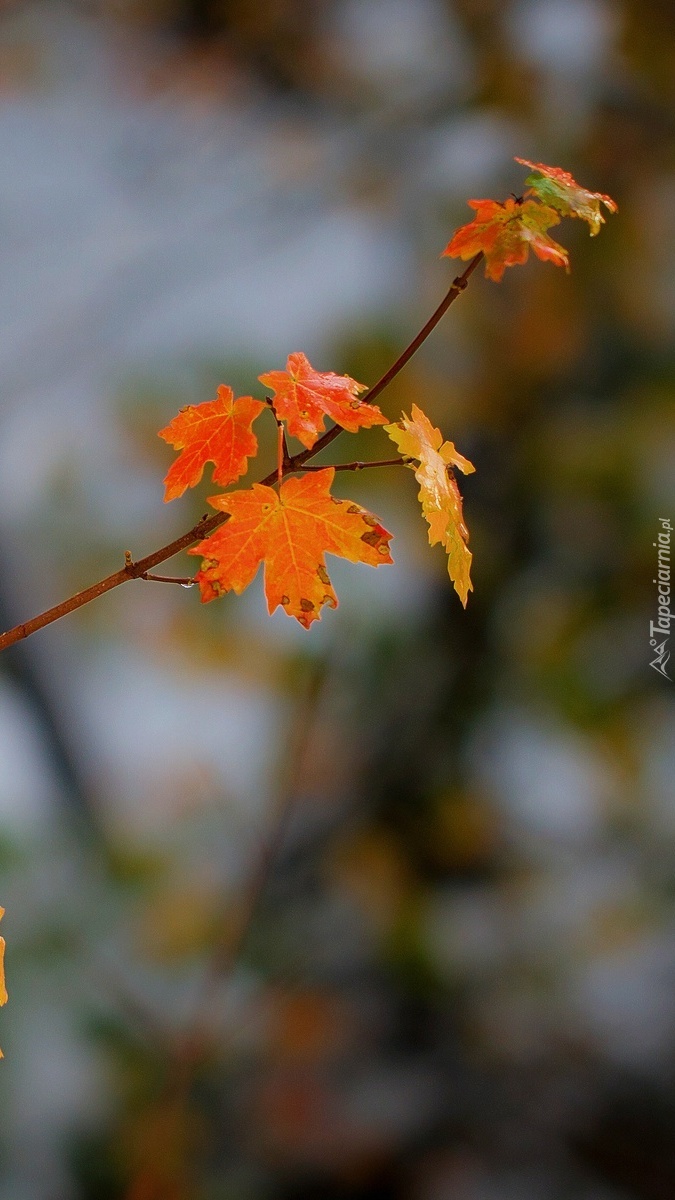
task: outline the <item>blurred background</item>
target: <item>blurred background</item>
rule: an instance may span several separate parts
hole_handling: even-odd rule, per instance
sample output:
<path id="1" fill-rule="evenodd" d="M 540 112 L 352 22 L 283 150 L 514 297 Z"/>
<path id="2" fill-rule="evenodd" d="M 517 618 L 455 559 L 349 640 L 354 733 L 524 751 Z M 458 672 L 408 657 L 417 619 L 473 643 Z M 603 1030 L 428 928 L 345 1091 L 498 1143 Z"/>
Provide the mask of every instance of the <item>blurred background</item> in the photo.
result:
<path id="1" fill-rule="evenodd" d="M 0 657 L 0 889 L 10 1002 L 0 1013 L 0 1198 L 9 1200 L 673 1200 L 675 1186 L 675 685 L 650 668 L 658 520 L 675 518 L 675 15 L 666 0 L 67 0 L 3 3 L 0 8 L 0 626 L 7 628 L 170 540 L 200 518 L 211 483 L 165 507 L 161 481 L 173 454 L 155 435 L 182 405 L 212 399 L 219 382 L 260 395 L 256 378 L 301 349 L 315 365 L 372 384 L 427 318 L 460 266 L 438 257 L 456 227 L 472 218 L 465 199 L 522 192 L 524 172 L 512 155 L 561 166 L 620 205 L 596 240 L 582 221 L 565 221 L 555 235 L 571 251 L 571 276 L 534 260 L 493 285 L 480 273 L 381 402 L 392 420 L 416 401 L 478 468 L 463 484 L 476 587 L 465 612 L 450 585 L 441 548 L 429 549 L 411 474 L 391 471 L 339 476 L 340 493 L 367 505 L 394 534 L 395 566 L 377 572 L 329 559 L 341 605 L 307 633 L 280 612 L 268 619 L 259 577 L 245 595 L 202 607 L 195 591 L 134 581 Z M 378 429 L 359 437 L 358 457 L 389 457 L 392 448 Z M 263 891 L 256 867 L 269 844 L 276 854 Z M 196 561 L 181 555 L 166 569 L 190 574 Z M 357 443 L 343 438 L 334 449 L 349 460 Z"/>

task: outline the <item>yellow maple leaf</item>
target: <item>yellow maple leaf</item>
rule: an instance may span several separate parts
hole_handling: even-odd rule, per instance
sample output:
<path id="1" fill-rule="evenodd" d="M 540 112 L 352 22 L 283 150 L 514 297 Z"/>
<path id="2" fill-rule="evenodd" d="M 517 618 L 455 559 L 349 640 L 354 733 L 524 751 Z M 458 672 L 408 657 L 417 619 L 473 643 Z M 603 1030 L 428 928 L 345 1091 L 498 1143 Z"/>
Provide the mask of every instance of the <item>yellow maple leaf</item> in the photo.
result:
<path id="1" fill-rule="evenodd" d="M 448 573 L 465 608 L 469 591 L 473 589 L 470 578 L 471 554 L 468 548 L 469 533 L 463 519 L 462 500 L 451 468 L 456 467 L 466 474 L 475 471 L 473 464 L 458 452 L 452 442 L 444 441 L 440 430 L 432 426 L 427 416 L 417 405 L 413 404 L 411 418 L 402 413 L 402 421 L 386 426 L 385 430 L 403 455 L 418 460 L 419 466 L 413 468 L 420 487 L 419 496 L 424 516 L 429 526 L 429 541 L 431 545 L 442 543 L 448 555 Z"/>

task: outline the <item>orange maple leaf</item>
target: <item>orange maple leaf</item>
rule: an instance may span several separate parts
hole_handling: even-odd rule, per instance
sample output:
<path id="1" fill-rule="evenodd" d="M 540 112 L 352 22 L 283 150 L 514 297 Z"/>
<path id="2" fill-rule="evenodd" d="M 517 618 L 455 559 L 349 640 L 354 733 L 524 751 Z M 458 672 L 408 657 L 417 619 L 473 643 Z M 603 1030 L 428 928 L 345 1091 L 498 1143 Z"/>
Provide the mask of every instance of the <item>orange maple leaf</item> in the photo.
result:
<path id="1" fill-rule="evenodd" d="M 289 434 L 297 438 L 306 448 L 311 449 L 324 429 L 324 420 L 327 416 L 350 433 L 379 424 L 385 424 L 387 420 L 378 407 L 359 400 L 358 395 L 366 387 L 349 377 L 315 371 L 302 351 L 288 355 L 286 371 L 274 371 L 258 376 L 259 380 L 274 393 L 272 403 L 278 418 L 286 422 Z"/>
<path id="2" fill-rule="evenodd" d="M 164 499 L 169 501 L 182 496 L 186 489 L 200 482 L 206 462 L 214 462 L 213 482 L 225 486 L 241 477 L 247 471 L 247 458 L 257 454 L 258 442 L 252 431 L 252 424 L 265 407 L 264 403 L 246 395 L 235 400 L 232 388 L 222 385 L 218 387 L 216 399 L 194 406 L 187 406 L 157 435 L 182 452 L 172 465 L 164 481 L 166 487 Z"/>
<path id="3" fill-rule="evenodd" d="M 333 467 L 284 480 L 279 493 L 267 486 L 255 483 L 252 488 L 213 497 L 208 502 L 231 516 L 227 523 L 188 552 L 203 557 L 202 567 L 195 577 L 200 586 L 202 602 L 207 602 L 231 590 L 239 594 L 251 583 L 262 560 L 265 565 L 265 591 L 270 615 L 280 604 L 306 628 L 320 617 L 323 604 L 336 608 L 338 601 L 326 569 L 324 554 L 328 552 L 350 560 L 374 566 L 392 562 L 389 550 L 390 535 L 380 524 L 377 518 L 353 502 L 332 497 L 329 490 L 335 474 Z"/>
<path id="4" fill-rule="evenodd" d="M 571 174 L 558 167 L 553 167 L 516 157 L 515 161 L 532 168 L 534 173 L 525 180 L 531 192 L 544 203 L 558 210 L 562 215 L 581 218 L 589 223 L 591 236 L 596 236 L 605 220 L 600 207 L 601 203 L 612 213 L 619 211 L 616 202 L 608 195 L 589 191 L 578 184 Z"/>
<path id="5" fill-rule="evenodd" d="M 5 983 L 4 962 L 5 946 L 5 942 L 4 938 L 0 937 L 0 1006 L 4 1005 L 8 1000 L 8 996 Z M 5 909 L 0 907 L 0 920 L 4 914 Z M 0 1058 L 4 1057 L 0 1048 Z"/>
<path id="6" fill-rule="evenodd" d="M 548 228 L 560 222 L 560 216 L 555 209 L 529 199 L 519 202 L 510 198 L 503 204 L 487 199 L 469 200 L 468 205 L 477 211 L 473 221 L 459 228 L 443 252 L 442 256 L 458 257 L 466 261 L 482 250 L 486 261 L 486 276 L 496 281 L 500 281 L 507 266 L 525 263 L 528 258 L 530 245 L 538 258 L 569 268 L 568 252 L 545 233 Z"/>
<path id="7" fill-rule="evenodd" d="M 385 431 L 395 443 L 402 454 L 419 460 L 415 475 L 420 487 L 419 496 L 424 516 L 429 526 L 429 543 L 433 545 L 440 542 L 448 553 L 448 573 L 465 608 L 469 590 L 473 590 L 470 575 L 472 556 L 468 548 L 469 532 L 463 520 L 461 497 L 451 467 L 457 467 L 465 474 L 472 473 L 475 469 L 472 463 L 459 453 L 452 442 L 444 441 L 440 430 L 432 426 L 427 416 L 417 405 L 413 404 L 411 419 L 404 414 L 400 422 L 386 426 Z"/>

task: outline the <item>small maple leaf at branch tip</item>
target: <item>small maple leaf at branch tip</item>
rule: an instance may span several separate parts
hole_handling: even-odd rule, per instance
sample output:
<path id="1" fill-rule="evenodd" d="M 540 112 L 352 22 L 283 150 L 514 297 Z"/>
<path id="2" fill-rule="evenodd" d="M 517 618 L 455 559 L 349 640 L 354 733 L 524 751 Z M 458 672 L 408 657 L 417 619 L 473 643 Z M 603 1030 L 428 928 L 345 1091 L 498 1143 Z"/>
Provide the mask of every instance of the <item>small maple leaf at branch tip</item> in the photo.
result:
<path id="1" fill-rule="evenodd" d="M 588 222 L 591 236 L 596 236 L 605 220 L 600 207 L 601 203 L 612 213 L 618 212 L 618 204 L 608 195 L 587 190 L 577 183 L 571 174 L 558 167 L 553 167 L 516 157 L 515 161 L 531 168 L 533 172 L 526 180 L 531 193 L 537 196 L 540 201 L 556 209 L 564 216 L 578 217 Z"/>
<path id="2" fill-rule="evenodd" d="M 225 486 L 241 477 L 247 471 L 247 459 L 257 454 L 258 442 L 252 431 L 252 423 L 267 406 L 249 395 L 235 399 L 231 388 L 221 384 L 217 390 L 217 399 L 194 406 L 186 406 L 158 435 L 176 449 L 182 451 L 169 470 L 164 481 L 166 487 L 164 499 L 168 501 L 181 497 L 188 487 L 193 487 L 201 480 L 205 465 L 209 462 L 214 463 L 213 482 Z"/>
<path id="3" fill-rule="evenodd" d="M 387 419 L 376 406 L 360 400 L 357 395 L 367 387 L 348 376 L 316 371 L 302 352 L 294 352 L 287 357 L 286 371 L 271 371 L 258 377 L 262 383 L 273 391 L 272 403 L 277 417 L 286 422 L 289 434 L 298 439 L 308 450 L 313 447 L 324 429 L 324 420 L 328 417 L 347 431 L 354 433 L 360 429 L 386 423 Z"/>
<path id="4" fill-rule="evenodd" d="M 329 492 L 335 472 L 333 468 L 285 479 L 278 493 L 267 485 L 254 484 L 252 488 L 213 497 L 208 502 L 231 518 L 212 535 L 188 552 L 203 557 L 202 569 L 194 576 L 200 587 L 202 602 L 207 602 L 231 590 L 239 594 L 251 583 L 261 562 L 265 563 L 264 586 L 270 615 L 280 604 L 306 628 L 320 618 L 322 606 L 337 607 L 338 601 L 326 569 L 324 554 L 328 552 L 355 562 L 376 566 L 393 561 L 389 552 L 390 535 L 373 515 L 354 502 L 333 497 Z"/>
<path id="5" fill-rule="evenodd" d="M 5 944 L 4 938 L 0 937 L 0 1006 L 5 1004 L 8 999 L 5 982 L 4 964 Z M 0 920 L 4 914 L 5 909 L 0 907 Z M 0 1051 L 0 1058 L 4 1057 L 1 1049 Z"/>
<path id="6" fill-rule="evenodd" d="M 466 607 L 469 591 L 473 590 L 470 575 L 472 556 L 468 548 L 469 533 L 463 519 L 462 502 L 452 469 L 457 466 L 465 475 L 475 471 L 473 464 L 459 453 L 452 442 L 444 441 L 440 430 L 432 426 L 427 416 L 417 405 L 413 404 L 411 418 L 403 414 L 400 422 L 386 426 L 385 431 L 404 455 L 418 460 L 419 464 L 414 470 L 420 489 L 419 493 L 423 514 L 429 526 L 428 538 L 431 545 L 441 543 L 448 553 L 448 572 L 462 603 Z"/>
<path id="7" fill-rule="evenodd" d="M 557 210 L 530 199 L 521 202 L 509 197 L 503 204 L 489 199 L 469 200 L 468 205 L 477 211 L 473 221 L 459 228 L 441 255 L 468 260 L 481 251 L 485 257 L 487 277 L 499 283 L 506 267 L 526 263 L 530 246 L 538 258 L 569 269 L 568 255 L 564 248 L 547 235 L 546 229 L 561 222 Z"/>

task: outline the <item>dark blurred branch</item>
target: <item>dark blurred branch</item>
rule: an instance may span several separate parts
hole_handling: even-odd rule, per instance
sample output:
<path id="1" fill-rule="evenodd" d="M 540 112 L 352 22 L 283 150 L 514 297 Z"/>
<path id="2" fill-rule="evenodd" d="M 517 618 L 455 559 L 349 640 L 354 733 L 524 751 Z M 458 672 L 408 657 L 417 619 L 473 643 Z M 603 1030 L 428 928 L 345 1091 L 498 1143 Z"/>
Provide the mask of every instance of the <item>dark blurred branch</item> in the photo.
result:
<path id="1" fill-rule="evenodd" d="M 183 1050 L 187 1047 L 188 1057 L 193 1059 L 203 1051 L 207 1028 L 208 1011 L 218 982 L 228 978 L 236 965 L 247 941 L 265 891 L 278 859 L 288 832 L 299 792 L 301 771 L 316 724 L 321 698 L 325 692 L 329 673 L 329 661 L 327 657 L 315 663 L 295 714 L 281 774 L 282 778 L 277 797 L 271 834 L 260 846 L 257 860 L 242 901 L 240 922 L 234 936 L 227 934 L 217 943 L 211 956 L 201 994 L 187 1034 L 182 1040 Z"/>
<path id="2" fill-rule="evenodd" d="M 95 801 L 65 725 L 63 712 L 45 681 L 44 673 L 39 670 L 27 646 L 11 650 L 3 661 L 3 671 L 21 693 L 36 720 L 63 799 L 80 832 L 96 845 L 105 839 L 97 814 Z M 0 619 L 9 615 L 12 607 L 0 592 Z"/>
<path id="3" fill-rule="evenodd" d="M 128 551 L 125 555 L 125 564 L 122 569 L 28 621 L 19 624 L 0 636 L 0 651 L 26 638 L 35 632 L 96 599 L 105 593 L 132 579 L 143 578 L 155 567 L 196 542 L 205 538 L 229 518 L 229 514 L 221 512 L 202 520 L 184 535 L 135 563 Z M 379 396 L 417 351 L 442 318 L 450 306 L 465 289 L 470 278 L 483 256 L 480 252 L 471 260 L 463 273 L 455 279 L 442 301 L 427 322 L 394 363 L 367 393 L 364 399 L 370 403 Z M 324 434 L 311 449 L 306 449 L 291 457 L 284 463 L 284 473 L 296 472 L 344 432 L 340 426 L 335 426 Z M 277 468 L 259 482 L 269 486 L 277 481 Z"/>
<path id="4" fill-rule="evenodd" d="M 181 1126 L 187 1119 L 192 1085 L 213 1044 L 210 1017 L 218 986 L 229 979 L 239 960 L 260 909 L 264 895 L 280 857 L 300 792 L 300 779 L 303 761 L 311 741 L 329 675 L 330 660 L 326 657 L 315 664 L 295 715 L 270 835 L 260 848 L 241 903 L 240 918 L 233 934 L 227 927 L 223 912 L 223 933 L 213 947 L 191 1020 L 173 1045 L 168 1044 L 169 1057 L 166 1075 L 159 1095 L 152 1103 L 152 1111 L 177 1113 Z M 147 1187 L 147 1181 L 154 1178 L 154 1164 L 149 1161 L 141 1164 L 126 1194 L 126 1200 L 136 1200 L 140 1196 L 164 1197 L 164 1192 Z M 223 906 L 225 912 L 230 906 L 229 897 Z"/>

